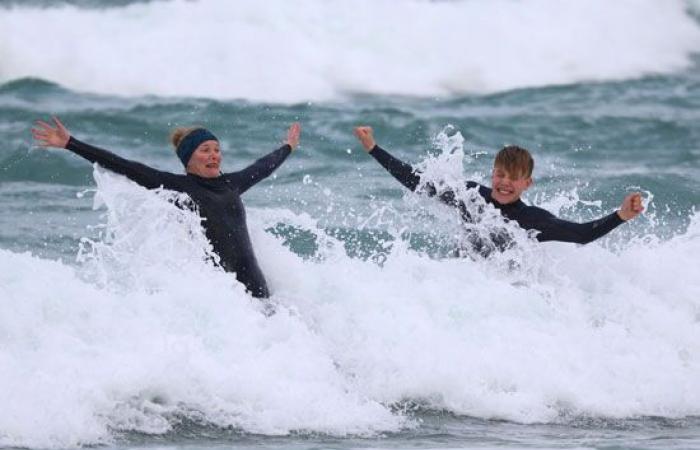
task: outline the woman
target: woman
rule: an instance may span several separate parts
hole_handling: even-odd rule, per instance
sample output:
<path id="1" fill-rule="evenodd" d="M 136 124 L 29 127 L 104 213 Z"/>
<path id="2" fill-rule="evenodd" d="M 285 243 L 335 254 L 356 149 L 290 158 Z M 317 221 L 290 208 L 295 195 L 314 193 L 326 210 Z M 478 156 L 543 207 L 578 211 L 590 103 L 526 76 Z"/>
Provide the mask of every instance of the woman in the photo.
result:
<path id="1" fill-rule="evenodd" d="M 300 126 L 297 122 L 290 126 L 284 145 L 241 171 L 224 174 L 220 173 L 221 155 L 219 141 L 211 132 L 203 128 L 178 128 L 173 132 L 172 141 L 178 156 L 186 170 L 186 174 L 176 174 L 160 171 L 136 162 L 122 158 L 110 152 L 87 144 L 75 139 L 58 119 L 54 117 L 55 126 L 39 120 L 31 131 L 39 146 L 65 148 L 88 160 L 116 173 L 123 175 L 148 189 L 163 188 L 188 194 L 196 205 L 207 237 L 220 260 L 220 264 L 224 270 L 235 273 L 236 278 L 243 283 L 253 296 L 267 299 L 269 291 L 264 277 L 255 257 L 247 228 L 245 210 L 240 196 L 251 187 L 271 174 L 289 155 L 299 142 Z"/>

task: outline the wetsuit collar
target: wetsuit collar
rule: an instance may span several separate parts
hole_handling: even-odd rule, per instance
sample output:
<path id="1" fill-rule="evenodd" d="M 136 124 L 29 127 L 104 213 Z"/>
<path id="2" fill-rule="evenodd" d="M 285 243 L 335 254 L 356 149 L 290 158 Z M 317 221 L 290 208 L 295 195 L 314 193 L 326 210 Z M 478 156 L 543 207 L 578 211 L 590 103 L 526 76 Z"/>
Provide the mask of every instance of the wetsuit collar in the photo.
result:
<path id="1" fill-rule="evenodd" d="M 488 194 L 489 200 L 497 209 L 502 210 L 507 210 L 518 209 L 525 205 L 521 198 L 519 198 L 515 201 L 507 204 L 503 204 L 495 200 L 491 194 L 491 189 L 489 188 Z"/>

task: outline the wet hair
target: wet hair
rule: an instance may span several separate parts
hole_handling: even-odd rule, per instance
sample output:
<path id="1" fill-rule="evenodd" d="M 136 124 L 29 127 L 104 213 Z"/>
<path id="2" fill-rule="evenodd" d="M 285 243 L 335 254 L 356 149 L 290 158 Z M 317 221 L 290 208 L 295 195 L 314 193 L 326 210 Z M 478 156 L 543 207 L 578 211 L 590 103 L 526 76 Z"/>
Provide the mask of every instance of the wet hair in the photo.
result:
<path id="1" fill-rule="evenodd" d="M 494 167 L 499 167 L 504 169 L 510 176 L 523 176 L 525 179 L 531 177 L 534 167 L 534 161 L 528 150 L 514 145 L 510 145 L 501 149 L 496 155 L 494 163 Z"/>
<path id="2" fill-rule="evenodd" d="M 203 127 L 196 126 L 191 127 L 179 127 L 174 129 L 171 133 L 170 137 L 170 141 L 176 150 L 181 142 L 187 135 L 193 131 Z"/>

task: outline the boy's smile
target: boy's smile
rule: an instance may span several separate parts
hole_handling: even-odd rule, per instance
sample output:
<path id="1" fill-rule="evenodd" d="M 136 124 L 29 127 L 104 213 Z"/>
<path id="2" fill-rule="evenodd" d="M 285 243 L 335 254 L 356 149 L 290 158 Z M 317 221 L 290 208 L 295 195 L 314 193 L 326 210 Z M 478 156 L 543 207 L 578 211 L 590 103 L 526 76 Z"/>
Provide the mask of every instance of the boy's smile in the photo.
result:
<path id="1" fill-rule="evenodd" d="M 520 198 L 521 194 L 531 186 L 533 178 L 520 176 L 516 177 L 510 174 L 502 167 L 497 166 L 493 168 L 492 177 L 492 188 L 491 197 L 497 202 L 501 204 L 509 204 L 515 202 Z"/>

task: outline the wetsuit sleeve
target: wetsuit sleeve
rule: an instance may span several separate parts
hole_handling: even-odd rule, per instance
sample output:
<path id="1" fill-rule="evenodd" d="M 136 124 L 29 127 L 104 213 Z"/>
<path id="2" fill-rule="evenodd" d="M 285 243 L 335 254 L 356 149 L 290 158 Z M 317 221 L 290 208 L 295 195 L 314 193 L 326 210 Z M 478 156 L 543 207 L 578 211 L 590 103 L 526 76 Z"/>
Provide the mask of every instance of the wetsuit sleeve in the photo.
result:
<path id="1" fill-rule="evenodd" d="M 236 185 L 239 189 L 241 194 L 260 181 L 272 174 L 286 159 L 292 151 L 292 147 L 285 143 L 282 147 L 259 159 L 246 168 L 240 171 L 227 174 L 224 175 L 228 180 Z"/>
<path id="2" fill-rule="evenodd" d="M 157 188 L 161 186 L 168 189 L 179 190 L 178 188 L 181 183 L 179 181 L 182 176 L 157 170 L 137 162 L 132 161 L 118 156 L 106 150 L 82 142 L 70 136 L 66 149 L 84 158 L 93 163 L 97 163 L 102 167 L 118 174 L 125 176 L 140 185 L 149 189 Z"/>
<path id="3" fill-rule="evenodd" d="M 391 175 L 403 185 L 412 191 L 415 191 L 421 182 L 421 174 L 410 165 L 399 160 L 377 145 L 369 152 Z M 457 200 L 455 192 L 449 188 L 442 189 L 439 195 L 434 183 L 427 182 L 424 186 L 425 192 L 428 196 L 437 196 L 440 201 L 448 205 L 463 208 L 464 206 L 462 202 Z M 469 188 L 477 186 L 475 183 L 468 182 L 467 187 Z"/>
<path id="4" fill-rule="evenodd" d="M 415 191 L 419 184 L 421 179 L 419 175 L 412 166 L 399 160 L 377 145 L 376 145 L 370 150 L 369 154 L 393 176 L 397 180 L 403 185 L 412 191 Z"/>
<path id="5" fill-rule="evenodd" d="M 582 223 L 575 223 L 560 219 L 548 212 L 538 208 L 542 216 L 532 227 L 542 232 L 535 237 L 539 242 L 552 241 L 558 241 L 585 244 L 589 243 L 605 235 L 620 225 L 624 222 L 616 212 L 602 218 L 590 222 Z"/>

